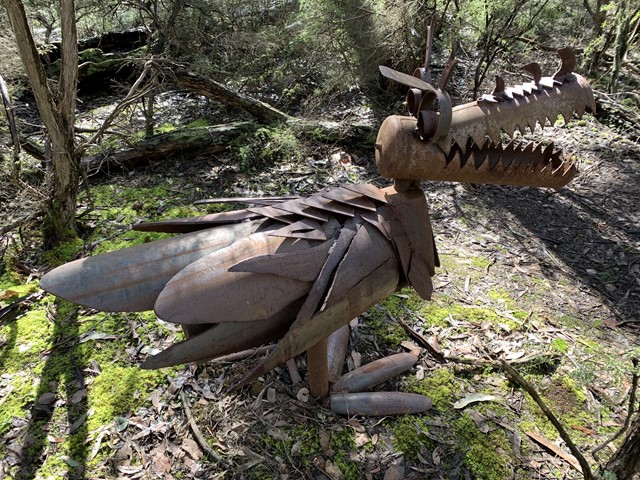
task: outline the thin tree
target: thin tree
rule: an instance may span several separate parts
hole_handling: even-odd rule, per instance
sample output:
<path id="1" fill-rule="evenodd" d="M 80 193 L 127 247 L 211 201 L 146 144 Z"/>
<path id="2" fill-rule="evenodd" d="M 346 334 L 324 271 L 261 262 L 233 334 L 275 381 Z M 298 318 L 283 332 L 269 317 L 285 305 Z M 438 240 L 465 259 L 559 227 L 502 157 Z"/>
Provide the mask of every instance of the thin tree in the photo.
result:
<path id="1" fill-rule="evenodd" d="M 74 126 L 77 93 L 78 63 L 77 36 L 74 0 L 59 0 L 62 38 L 61 47 L 61 67 L 58 85 L 54 92 L 48 81 L 29 26 L 23 3 L 19 0 L 3 0 L 18 48 L 19 54 L 29 80 L 42 120 L 52 144 L 52 166 L 49 182 L 50 190 L 44 206 L 45 216 L 43 225 L 44 243 L 45 248 L 50 248 L 75 236 L 77 232 L 75 219 L 80 171 L 80 155 L 75 151 Z"/>

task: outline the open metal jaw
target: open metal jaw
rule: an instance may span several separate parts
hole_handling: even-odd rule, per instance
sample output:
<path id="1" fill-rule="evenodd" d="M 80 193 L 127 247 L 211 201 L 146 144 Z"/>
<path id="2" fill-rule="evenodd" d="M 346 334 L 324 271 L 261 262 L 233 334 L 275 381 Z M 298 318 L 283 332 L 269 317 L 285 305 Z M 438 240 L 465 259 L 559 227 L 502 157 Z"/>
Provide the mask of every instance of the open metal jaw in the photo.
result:
<path id="1" fill-rule="evenodd" d="M 235 386 L 240 386 L 299 354 L 307 351 L 311 394 L 324 398 L 329 392 L 327 337 L 404 284 L 410 284 L 422 298 L 430 299 L 433 290 L 431 278 L 439 264 L 425 196 L 418 186 L 419 179 L 538 186 L 560 188 L 576 174 L 575 161 L 566 159 L 552 146 L 531 145 L 514 140 L 502 144 L 502 137 L 563 115 L 566 119 L 596 108 L 587 81 L 573 72 L 573 54 L 562 50 L 563 66 L 553 77 L 542 77 L 536 64 L 527 65 L 535 80 L 507 90 L 499 78 L 493 94 L 454 108 L 444 90 L 456 62 L 453 53 L 436 89 L 426 66 L 414 77 L 382 68 L 383 74 L 408 85 L 412 117 L 390 116 L 382 123 L 376 145 L 376 160 L 380 174 L 396 180 L 394 186 L 383 189 L 370 185 L 347 185 L 319 192 L 307 198 L 217 199 L 226 203 L 237 202 L 250 205 L 235 211 L 135 225 L 136 230 L 172 232 L 181 235 L 93 257 L 84 258 L 56 268 L 41 279 L 41 288 L 73 302 L 105 311 L 155 311 L 159 318 L 182 325 L 188 338 L 145 360 L 142 368 L 155 368 L 210 359 L 277 341 L 275 348 L 259 365 Z M 402 394 L 353 397 L 342 392 L 335 398 L 337 412 L 411 413 L 429 408 L 430 402 Z M 390 360 L 383 370 L 398 373 L 400 365 L 414 365 L 416 358 Z M 362 372 L 367 379 L 380 380 L 379 372 Z"/>
<path id="2" fill-rule="evenodd" d="M 571 71 L 575 65 L 575 56 L 569 48 L 559 51 L 562 65 L 552 77 L 542 77 L 539 65 L 534 63 L 526 66 L 526 70 L 533 73 L 533 81 L 505 89 L 502 78 L 496 77 L 496 87 L 491 94 L 482 96 L 478 100 L 451 108 L 451 102 L 440 102 L 439 111 L 425 109 L 425 99 L 418 99 L 417 85 L 422 88 L 423 98 L 436 90 L 432 85 L 407 75 L 389 74 L 389 69 L 381 68 L 382 73 L 411 87 L 408 97 L 411 116 L 390 116 L 382 123 L 376 143 L 376 159 L 378 170 L 385 177 L 413 180 L 433 180 L 559 188 L 567 184 L 577 174 L 576 159 L 566 156 L 552 144 L 533 143 L 517 138 L 516 133 L 524 133 L 527 128 L 533 132 L 537 123 L 543 127 L 547 121 L 554 123 L 560 114 L 568 123 L 575 113 L 580 117 L 587 111 L 595 112 L 595 104 L 591 88 L 585 78 Z"/>

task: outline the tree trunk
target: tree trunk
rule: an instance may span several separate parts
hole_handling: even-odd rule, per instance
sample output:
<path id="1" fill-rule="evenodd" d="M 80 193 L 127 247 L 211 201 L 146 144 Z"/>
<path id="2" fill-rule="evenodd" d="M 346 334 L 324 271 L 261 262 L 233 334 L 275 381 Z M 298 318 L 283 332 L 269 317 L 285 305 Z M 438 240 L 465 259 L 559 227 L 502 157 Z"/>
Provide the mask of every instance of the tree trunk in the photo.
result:
<path id="1" fill-rule="evenodd" d="M 45 216 L 43 226 L 44 246 L 47 250 L 72 237 L 77 233 L 75 221 L 76 202 L 79 180 L 79 156 L 75 150 L 74 127 L 77 89 L 78 67 L 77 33 L 76 29 L 74 0 L 60 0 L 60 12 L 62 36 L 61 51 L 61 69 L 56 100 L 49 87 L 43 66 L 30 30 L 23 5 L 20 0 L 4 0 L 21 59 L 26 71 L 41 117 L 51 141 L 53 150 L 50 184 L 51 191 L 44 206 Z"/>
<path id="2" fill-rule="evenodd" d="M 248 112 L 255 117 L 259 122 L 268 124 L 288 121 L 292 118 L 285 113 L 257 99 L 241 94 L 230 89 L 224 85 L 204 76 L 178 68 L 168 72 L 175 84 L 180 87 L 190 90 L 214 100 Z"/>
<path id="3" fill-rule="evenodd" d="M 616 478 L 620 480 L 635 480 L 640 479 L 640 415 L 636 415 L 635 419 L 631 426 L 630 430 L 623 443 L 606 465 L 606 470 L 616 474 Z"/>

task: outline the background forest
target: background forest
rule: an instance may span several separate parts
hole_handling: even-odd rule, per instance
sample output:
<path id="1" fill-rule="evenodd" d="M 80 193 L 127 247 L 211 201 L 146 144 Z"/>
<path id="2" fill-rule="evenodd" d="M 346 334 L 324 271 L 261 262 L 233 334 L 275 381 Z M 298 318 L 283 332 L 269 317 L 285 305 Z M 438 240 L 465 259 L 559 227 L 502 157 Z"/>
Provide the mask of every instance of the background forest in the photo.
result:
<path id="1" fill-rule="evenodd" d="M 630 1 L 420 1 L 412 0 L 276 1 L 178 0 L 53 2 L 4 0 L 0 15 L 0 80 L 5 111 L 0 128 L 0 478 L 475 478 L 483 480 L 586 477 L 563 439 L 523 388 L 488 362 L 488 351 L 512 362 L 558 416 L 597 477 L 620 480 L 640 477 L 640 420 L 637 415 L 640 302 L 640 113 L 640 6 Z M 404 90 L 379 75 L 378 64 L 409 73 L 424 63 L 425 29 L 434 17 L 436 28 L 431 68 L 437 80 L 456 40 L 458 63 L 448 89 L 455 106 L 492 91 L 497 73 L 510 85 L 529 80 L 521 65 L 537 60 L 547 76 L 558 67 L 556 49 L 572 45 L 578 54 L 577 71 L 590 79 L 599 111 L 571 124 L 562 119 L 524 135 L 557 143 L 580 158 L 582 174 L 562 191 L 424 182 L 442 261 L 433 302 L 425 303 L 410 289 L 404 289 L 352 322 L 349 367 L 409 348 L 423 352 L 418 368 L 386 385 L 391 389 L 424 393 L 434 400 L 434 410 L 424 415 L 379 419 L 341 418 L 307 396 L 282 367 L 236 395 L 224 389 L 255 360 L 144 371 L 137 364 L 183 335 L 175 325 L 157 320 L 153 314 L 108 314 L 72 305 L 41 292 L 37 282 L 46 271 L 67 261 L 153 240 L 159 235 L 129 230 L 132 223 L 218 211 L 226 205 L 191 206 L 194 201 L 209 197 L 308 194 L 330 185 L 369 181 L 381 186 L 390 184 L 376 172 L 373 151 L 377 130 L 386 115 L 405 113 Z M 461 361 L 441 364 L 425 353 L 429 347 Z M 406 323 L 430 342 L 427 348 L 406 334 Z M 297 363 L 304 380 L 306 369 L 303 357 Z M 593 452 L 619 432 L 615 441 Z"/>

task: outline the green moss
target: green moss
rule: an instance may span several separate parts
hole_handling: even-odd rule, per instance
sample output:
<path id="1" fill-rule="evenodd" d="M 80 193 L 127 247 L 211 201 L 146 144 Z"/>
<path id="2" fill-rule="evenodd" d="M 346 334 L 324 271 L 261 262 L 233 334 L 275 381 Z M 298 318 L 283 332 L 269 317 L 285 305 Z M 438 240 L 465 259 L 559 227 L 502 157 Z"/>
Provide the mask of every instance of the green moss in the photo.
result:
<path id="1" fill-rule="evenodd" d="M 539 393 L 540 397 L 564 426 L 572 429 L 572 435 L 581 441 L 589 441 L 580 429 L 592 428 L 593 419 L 586 409 L 586 397 L 582 388 L 569 376 L 565 374 L 558 374 L 553 376 L 550 384 L 543 387 L 535 384 L 541 383 L 535 377 L 527 376 L 527 380 L 531 382 Z M 526 409 L 529 413 L 529 417 L 524 419 L 520 424 L 520 428 L 525 431 L 538 431 L 551 440 L 558 438 L 559 434 L 536 403 L 530 396 L 526 395 L 525 399 Z"/>
<path id="2" fill-rule="evenodd" d="M 363 477 L 363 472 L 361 464 L 350 460 L 349 453 L 356 449 L 356 444 L 353 431 L 348 428 L 343 428 L 330 432 L 330 447 L 335 452 L 332 460 L 337 467 L 342 471 L 345 480 L 357 480 Z"/>
<path id="3" fill-rule="evenodd" d="M 262 168 L 266 165 L 283 161 L 298 161 L 303 159 L 303 150 L 292 128 L 284 126 L 276 126 L 274 127 L 262 127 L 248 134 L 242 135 L 233 141 L 231 146 L 231 150 L 234 155 L 238 159 L 243 170 L 254 170 Z"/>
<path id="4" fill-rule="evenodd" d="M 558 319 L 561 323 L 567 327 L 572 328 L 579 327 L 583 325 L 583 322 L 579 319 L 573 316 L 569 315 L 561 315 Z"/>
<path id="5" fill-rule="evenodd" d="M 456 380 L 452 371 L 444 367 L 428 373 L 428 376 L 421 380 L 417 380 L 414 376 L 409 378 L 403 389 L 405 391 L 422 394 L 430 398 L 437 409 L 442 412 L 450 409 L 454 400 L 454 392 L 457 390 L 456 385 Z"/>
<path id="6" fill-rule="evenodd" d="M 473 266 L 477 268 L 481 269 L 485 271 L 493 262 L 492 260 L 487 259 L 483 257 L 470 257 L 470 261 Z"/>
<path id="7" fill-rule="evenodd" d="M 77 237 L 65 242 L 64 242 L 45 253 L 44 258 L 45 262 L 52 267 L 59 266 L 72 260 L 82 253 L 84 247 L 84 243 L 82 239 Z"/>
<path id="8" fill-rule="evenodd" d="M 157 134 L 168 133 L 176 130 L 178 128 L 174 125 L 166 122 L 162 124 L 155 127 L 155 133 Z"/>
<path id="9" fill-rule="evenodd" d="M 409 415 L 396 418 L 388 421 L 388 425 L 393 434 L 393 444 L 395 452 L 402 452 L 406 460 L 413 460 L 417 459 L 417 455 L 422 447 L 432 451 L 433 446 L 431 441 L 426 434 L 428 427 L 424 418 L 413 415 Z"/>
<path id="10" fill-rule="evenodd" d="M 210 125 L 210 123 L 207 119 L 203 118 L 199 118 L 191 122 L 186 125 L 186 128 L 197 128 L 206 127 Z"/>
<path id="11" fill-rule="evenodd" d="M 165 381 L 165 373 L 161 371 L 142 370 L 136 366 L 124 367 L 107 363 L 100 364 L 102 370 L 98 376 L 94 378 L 88 397 L 88 406 L 94 409 L 94 413 L 88 419 L 89 432 L 101 426 L 110 423 L 119 416 L 126 416 L 144 404 L 147 398 L 146 392 L 150 391 Z"/>
<path id="12" fill-rule="evenodd" d="M 567 341 L 563 339 L 559 338 L 556 338 L 552 340 L 551 344 L 551 348 L 555 351 L 556 351 L 560 353 L 565 353 L 569 350 L 569 345 Z"/>
<path id="13" fill-rule="evenodd" d="M 510 470 L 508 466 L 510 460 L 515 460 L 508 438 L 502 429 L 495 430 L 486 434 L 482 433 L 469 415 L 466 413 L 453 423 L 455 433 L 459 441 L 460 448 L 464 451 L 464 463 L 476 479 L 488 480 L 503 480 L 510 477 Z"/>

